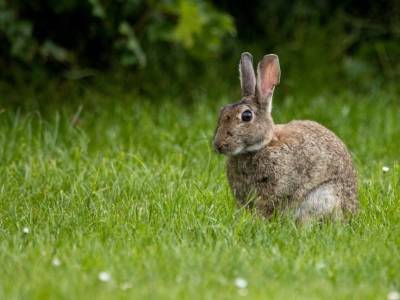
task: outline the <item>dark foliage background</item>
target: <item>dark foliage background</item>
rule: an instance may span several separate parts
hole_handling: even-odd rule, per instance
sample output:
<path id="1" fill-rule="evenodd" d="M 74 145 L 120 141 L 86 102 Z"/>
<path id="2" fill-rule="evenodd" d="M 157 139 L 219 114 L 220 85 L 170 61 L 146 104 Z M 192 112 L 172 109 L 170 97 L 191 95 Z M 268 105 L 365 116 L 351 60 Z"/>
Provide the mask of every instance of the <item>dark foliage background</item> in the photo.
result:
<path id="1" fill-rule="evenodd" d="M 300 89 L 313 92 L 323 89 L 333 91 L 347 86 L 360 91 L 369 91 L 380 88 L 386 83 L 397 83 L 400 78 L 400 1 L 395 0 L 383 1 L 331 1 L 327 0 L 311 1 L 238 1 L 220 0 L 216 1 L 184 0 L 179 1 L 165 0 L 82 0 L 0 0 L 0 77 L 3 85 L 24 84 L 47 82 L 49 78 L 60 82 L 77 81 L 86 83 L 90 81 L 115 81 L 155 98 L 162 93 L 168 93 L 172 97 L 182 95 L 189 97 L 205 88 L 214 89 L 224 84 L 228 86 L 237 84 L 236 64 L 241 51 L 252 51 L 256 60 L 266 53 L 274 52 L 279 53 L 285 74 L 282 91 Z"/>

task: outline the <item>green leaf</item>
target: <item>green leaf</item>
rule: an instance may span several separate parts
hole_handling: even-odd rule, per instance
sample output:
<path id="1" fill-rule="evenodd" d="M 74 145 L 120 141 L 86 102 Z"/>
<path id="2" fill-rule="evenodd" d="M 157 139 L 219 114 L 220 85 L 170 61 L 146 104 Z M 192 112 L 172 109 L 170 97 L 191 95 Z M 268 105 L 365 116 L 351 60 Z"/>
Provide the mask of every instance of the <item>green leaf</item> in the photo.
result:
<path id="1" fill-rule="evenodd" d="M 179 20 L 177 25 L 174 31 L 174 36 L 175 40 L 183 44 L 187 48 L 192 48 L 195 42 L 195 36 L 201 33 L 203 29 L 204 23 L 204 19 L 201 14 L 199 6 L 195 3 L 190 1 L 185 1 L 181 0 L 179 7 Z"/>
<path id="2" fill-rule="evenodd" d="M 132 65 L 137 62 L 140 66 L 146 66 L 146 56 L 133 30 L 130 25 L 126 22 L 122 22 L 119 26 L 119 33 L 125 37 L 124 45 L 126 50 L 128 50 L 128 54 L 125 54 L 121 61 L 125 65 Z"/>
<path id="3" fill-rule="evenodd" d="M 92 9 L 92 14 L 97 17 L 101 19 L 104 19 L 106 15 L 104 9 L 102 5 L 99 1 L 100 0 L 89 0 L 90 5 L 91 3 Z"/>
<path id="4" fill-rule="evenodd" d="M 67 51 L 63 48 L 57 45 L 53 42 L 49 40 L 46 40 L 43 44 L 40 49 L 40 53 L 42 57 L 47 58 L 51 58 L 57 61 L 61 62 L 65 62 L 69 60 L 69 55 Z"/>

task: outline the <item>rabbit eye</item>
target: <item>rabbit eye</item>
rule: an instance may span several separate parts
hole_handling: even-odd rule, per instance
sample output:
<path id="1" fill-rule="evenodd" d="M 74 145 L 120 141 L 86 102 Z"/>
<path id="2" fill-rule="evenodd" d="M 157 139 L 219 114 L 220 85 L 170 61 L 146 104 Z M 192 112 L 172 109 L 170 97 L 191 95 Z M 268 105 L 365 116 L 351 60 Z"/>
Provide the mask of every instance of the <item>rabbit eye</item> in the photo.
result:
<path id="1" fill-rule="evenodd" d="M 241 117 L 242 121 L 247 122 L 251 121 L 253 116 L 252 111 L 250 110 L 246 110 L 242 113 Z"/>

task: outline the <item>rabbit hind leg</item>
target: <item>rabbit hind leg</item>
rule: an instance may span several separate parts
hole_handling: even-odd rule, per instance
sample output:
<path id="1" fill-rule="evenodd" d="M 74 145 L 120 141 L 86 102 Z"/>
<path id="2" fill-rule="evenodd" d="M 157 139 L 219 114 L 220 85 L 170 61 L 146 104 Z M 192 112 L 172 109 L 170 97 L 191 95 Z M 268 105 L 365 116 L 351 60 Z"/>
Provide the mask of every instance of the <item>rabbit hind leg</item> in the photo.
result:
<path id="1" fill-rule="evenodd" d="M 312 190 L 306 195 L 304 199 L 295 210 L 295 219 L 301 223 L 305 223 L 310 220 L 320 220 L 326 217 L 332 217 L 332 219 L 337 220 L 341 219 L 342 215 L 341 204 L 341 199 L 340 199 L 337 186 L 333 182 L 328 182 Z"/>

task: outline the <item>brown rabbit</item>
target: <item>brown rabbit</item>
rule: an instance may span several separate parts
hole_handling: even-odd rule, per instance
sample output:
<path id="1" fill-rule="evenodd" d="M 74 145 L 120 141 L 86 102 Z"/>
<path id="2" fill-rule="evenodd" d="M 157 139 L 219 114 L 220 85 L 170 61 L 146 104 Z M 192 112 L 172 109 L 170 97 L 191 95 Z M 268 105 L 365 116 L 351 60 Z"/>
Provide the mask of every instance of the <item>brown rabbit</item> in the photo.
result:
<path id="1" fill-rule="evenodd" d="M 257 69 L 257 81 L 254 71 L 251 53 L 242 53 L 239 67 L 242 97 L 239 102 L 225 106 L 221 109 L 214 139 L 214 146 L 217 151 L 228 156 L 227 173 L 229 183 L 234 195 L 240 204 L 254 206 L 263 216 L 269 216 L 276 211 L 293 212 L 296 219 L 301 222 L 328 216 L 340 217 L 347 214 L 356 212 L 358 205 L 356 173 L 349 153 L 345 145 L 333 132 L 313 121 L 292 121 L 286 124 L 274 124 L 271 114 L 273 92 L 280 79 L 280 68 L 278 56 L 273 54 L 265 55 Z"/>

